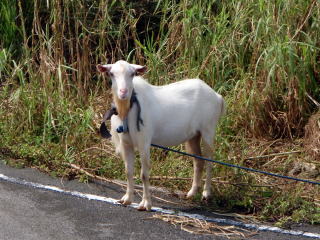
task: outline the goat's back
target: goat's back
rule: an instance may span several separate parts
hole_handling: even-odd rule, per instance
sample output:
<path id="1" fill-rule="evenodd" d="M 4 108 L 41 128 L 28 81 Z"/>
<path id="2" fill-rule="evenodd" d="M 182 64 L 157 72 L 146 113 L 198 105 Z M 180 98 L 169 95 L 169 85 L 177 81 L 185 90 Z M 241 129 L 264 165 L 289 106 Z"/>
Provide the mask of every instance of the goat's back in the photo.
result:
<path id="1" fill-rule="evenodd" d="M 223 98 L 211 88 L 203 81 L 199 79 L 189 79 L 162 86 L 155 86 L 148 84 L 141 79 L 137 79 L 135 86 L 136 91 L 141 104 L 142 116 L 152 135 L 152 142 L 164 145 L 170 146 L 179 144 L 189 139 L 199 132 L 215 127 L 223 111 Z"/>

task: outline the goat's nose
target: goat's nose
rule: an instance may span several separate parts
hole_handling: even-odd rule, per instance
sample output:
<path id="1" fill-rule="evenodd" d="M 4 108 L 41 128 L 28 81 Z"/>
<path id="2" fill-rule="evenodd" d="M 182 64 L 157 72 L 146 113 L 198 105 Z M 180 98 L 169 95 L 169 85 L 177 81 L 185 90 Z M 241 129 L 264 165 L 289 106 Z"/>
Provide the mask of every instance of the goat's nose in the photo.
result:
<path id="1" fill-rule="evenodd" d="M 128 92 L 128 89 L 120 89 L 120 93 L 125 94 Z"/>

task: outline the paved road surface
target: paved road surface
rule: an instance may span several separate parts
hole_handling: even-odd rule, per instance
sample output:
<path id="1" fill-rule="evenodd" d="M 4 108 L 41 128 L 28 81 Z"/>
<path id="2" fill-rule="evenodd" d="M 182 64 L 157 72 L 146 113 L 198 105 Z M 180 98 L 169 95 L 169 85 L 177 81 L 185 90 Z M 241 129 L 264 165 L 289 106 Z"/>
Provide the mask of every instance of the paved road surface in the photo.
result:
<path id="1" fill-rule="evenodd" d="M 212 236 L 200 235 L 191 234 L 181 230 L 179 226 L 176 227 L 159 220 L 151 218 L 154 213 L 144 212 L 139 212 L 132 208 L 112 205 L 102 202 L 78 198 L 73 196 L 12 183 L 0 180 L 0 240 L 7 240 L 78 239 L 144 239 L 226 239 Z M 5 166 L 0 160 L 0 173 L 13 177 L 39 183 L 57 186 L 65 189 L 95 194 L 103 196 L 119 198 L 124 192 L 116 186 L 96 183 L 88 184 L 82 184 L 75 181 L 62 181 L 59 179 L 52 178 L 33 169 L 15 169 Z M 311 239 L 266 232 L 262 232 L 249 239 Z M 176 210 L 181 210 L 188 211 L 188 207 L 180 206 Z M 315 227 L 312 227 L 306 230 L 315 232 Z M 155 203 L 159 206 L 161 203 Z M 167 205 L 162 203 L 162 206 Z"/>

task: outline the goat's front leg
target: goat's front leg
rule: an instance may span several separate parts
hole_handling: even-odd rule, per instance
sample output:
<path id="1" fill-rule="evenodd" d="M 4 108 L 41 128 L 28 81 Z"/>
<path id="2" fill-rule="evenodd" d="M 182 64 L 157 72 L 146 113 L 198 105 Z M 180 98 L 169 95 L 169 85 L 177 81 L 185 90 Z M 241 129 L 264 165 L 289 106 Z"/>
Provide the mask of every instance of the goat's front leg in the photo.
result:
<path id="1" fill-rule="evenodd" d="M 122 159 L 124 160 L 126 170 L 127 180 L 127 187 L 126 194 L 118 202 L 124 205 L 129 205 L 131 204 L 133 200 L 134 188 L 134 181 L 133 177 L 134 171 L 134 150 L 132 146 L 131 145 L 121 144 L 120 150 Z"/>
<path id="2" fill-rule="evenodd" d="M 142 200 L 139 205 L 138 210 L 143 211 L 150 211 L 151 209 L 152 204 L 151 204 L 150 185 L 149 181 L 150 163 L 150 147 L 146 147 L 140 151 L 141 163 L 141 177 L 143 185 L 143 195 Z"/>

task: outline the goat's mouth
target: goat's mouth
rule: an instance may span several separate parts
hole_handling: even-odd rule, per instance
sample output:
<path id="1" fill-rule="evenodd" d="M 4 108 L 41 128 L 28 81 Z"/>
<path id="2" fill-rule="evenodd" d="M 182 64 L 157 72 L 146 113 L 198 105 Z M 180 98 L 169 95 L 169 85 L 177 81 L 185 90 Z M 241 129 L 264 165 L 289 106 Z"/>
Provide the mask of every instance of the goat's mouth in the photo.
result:
<path id="1" fill-rule="evenodd" d="M 128 98 L 128 94 L 118 94 L 118 98 L 121 100 L 127 100 Z"/>

